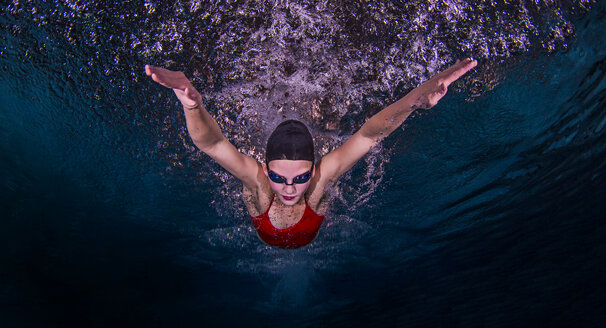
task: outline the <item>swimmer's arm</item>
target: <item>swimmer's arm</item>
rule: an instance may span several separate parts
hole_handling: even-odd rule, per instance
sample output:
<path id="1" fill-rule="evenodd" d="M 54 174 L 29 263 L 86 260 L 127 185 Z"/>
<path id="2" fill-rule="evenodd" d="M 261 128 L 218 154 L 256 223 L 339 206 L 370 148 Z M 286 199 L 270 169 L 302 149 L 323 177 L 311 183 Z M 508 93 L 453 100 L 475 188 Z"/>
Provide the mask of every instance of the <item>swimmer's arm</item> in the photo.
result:
<path id="1" fill-rule="evenodd" d="M 409 116 L 415 110 L 421 108 L 427 109 L 433 107 L 446 94 L 448 86 L 478 64 L 475 60 L 467 59 L 456 63 L 449 68 L 433 77 L 413 90 L 405 96 L 373 116 L 351 137 L 341 146 L 324 157 L 318 165 L 325 177 L 333 181 L 347 171 L 378 143 L 398 128 Z"/>
<path id="2" fill-rule="evenodd" d="M 146 65 L 145 70 L 147 75 L 151 77 L 155 82 L 173 90 L 183 106 L 186 119 L 186 123 L 189 134 L 196 147 L 211 157 L 220 165 L 243 182 L 245 186 L 252 190 L 256 189 L 260 180 L 259 175 L 262 170 L 258 162 L 254 159 L 241 153 L 226 139 L 216 121 L 207 111 L 203 104 L 202 97 L 183 73 Z"/>
<path id="3" fill-rule="evenodd" d="M 154 81 L 165 87 L 172 89 L 179 100 L 182 103 L 186 119 L 187 128 L 190 135 L 196 146 L 202 150 L 217 143 L 223 135 L 218 125 L 214 119 L 206 110 L 203 104 L 202 97 L 198 91 L 193 86 L 183 72 L 177 71 L 171 71 L 163 68 L 146 65 L 145 68 L 146 74 L 151 77 Z"/>

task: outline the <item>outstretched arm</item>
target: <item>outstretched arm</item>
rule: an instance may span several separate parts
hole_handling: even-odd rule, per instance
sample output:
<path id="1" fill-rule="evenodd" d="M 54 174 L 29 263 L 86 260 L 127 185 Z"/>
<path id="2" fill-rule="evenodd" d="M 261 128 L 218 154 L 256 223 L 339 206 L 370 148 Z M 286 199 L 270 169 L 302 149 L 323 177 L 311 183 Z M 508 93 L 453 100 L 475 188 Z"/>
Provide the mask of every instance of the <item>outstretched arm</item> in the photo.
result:
<path id="1" fill-rule="evenodd" d="M 254 190 L 258 184 L 258 175 L 261 169 L 256 160 L 241 153 L 225 138 L 214 118 L 208 113 L 203 104 L 201 95 L 182 72 L 168 70 L 163 68 L 146 65 L 145 70 L 147 75 L 162 86 L 172 89 L 182 104 L 184 109 L 188 131 L 196 147 L 207 154 L 223 167 L 243 182 L 249 189 Z"/>
<path id="2" fill-rule="evenodd" d="M 321 171 L 323 176 L 329 180 L 335 180 L 348 170 L 368 152 L 375 145 L 390 134 L 402 124 L 414 110 L 421 108 L 427 109 L 433 107 L 447 92 L 448 86 L 477 65 L 476 61 L 468 58 L 457 62 L 446 70 L 439 73 L 413 90 L 401 99 L 382 110 L 373 116 L 351 137 L 340 147 L 324 157 L 318 167 Z"/>

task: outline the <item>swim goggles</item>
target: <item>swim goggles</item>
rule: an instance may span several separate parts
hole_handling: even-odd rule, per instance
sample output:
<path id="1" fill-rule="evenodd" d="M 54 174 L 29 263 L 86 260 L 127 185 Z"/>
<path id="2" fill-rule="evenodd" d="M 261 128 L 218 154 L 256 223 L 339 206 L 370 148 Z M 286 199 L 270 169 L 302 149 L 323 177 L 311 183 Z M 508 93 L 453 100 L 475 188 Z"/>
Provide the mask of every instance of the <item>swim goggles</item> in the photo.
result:
<path id="1" fill-rule="evenodd" d="M 268 171 L 268 173 L 269 179 L 275 183 L 281 184 L 282 183 L 287 184 L 285 185 L 301 184 L 305 183 L 310 180 L 310 179 L 312 175 L 313 167 L 313 165 L 311 170 L 301 175 L 297 176 L 293 178 L 292 183 L 287 183 L 287 179 L 285 177 L 278 175 L 272 171 Z"/>

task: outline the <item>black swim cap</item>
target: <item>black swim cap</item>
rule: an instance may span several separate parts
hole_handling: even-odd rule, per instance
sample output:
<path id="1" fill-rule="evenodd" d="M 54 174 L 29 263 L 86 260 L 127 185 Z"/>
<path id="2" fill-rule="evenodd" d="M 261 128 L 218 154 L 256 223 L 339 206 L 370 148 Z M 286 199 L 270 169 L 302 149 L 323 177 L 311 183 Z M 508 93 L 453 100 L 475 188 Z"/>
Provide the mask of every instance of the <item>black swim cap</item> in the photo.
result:
<path id="1" fill-rule="evenodd" d="M 288 120 L 279 124 L 272 133 L 268 139 L 266 151 L 266 164 L 273 160 L 306 160 L 314 162 L 314 146 L 312 137 L 307 127 L 302 122 L 295 120 Z"/>

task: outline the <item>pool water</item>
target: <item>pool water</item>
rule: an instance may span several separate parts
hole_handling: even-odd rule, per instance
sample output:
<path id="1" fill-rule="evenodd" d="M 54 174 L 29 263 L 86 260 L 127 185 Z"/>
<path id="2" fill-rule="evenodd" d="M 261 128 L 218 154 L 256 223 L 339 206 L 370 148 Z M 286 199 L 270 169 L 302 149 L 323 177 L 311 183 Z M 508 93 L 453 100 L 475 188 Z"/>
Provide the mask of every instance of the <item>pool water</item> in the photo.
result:
<path id="1" fill-rule="evenodd" d="M 14 1 L 1 4 L 0 61 L 0 322 L 7 327 L 203 326 L 376 327 L 432 326 L 461 327 L 561 326 L 594 327 L 606 325 L 606 110 L 605 6 L 603 1 L 541 2 L 381 1 L 377 2 L 281 1 L 169 1 L 109 2 L 66 1 Z M 310 124 L 320 156 L 335 148 L 373 114 L 464 55 L 477 58 L 480 66 L 450 88 L 449 94 L 433 109 L 416 113 L 341 179 L 331 191 L 331 209 L 316 241 L 298 250 L 275 249 L 262 243 L 255 234 L 241 198 L 241 185 L 209 158 L 195 149 L 187 134 L 181 109 L 171 92 L 152 83 L 142 72 L 146 63 L 184 70 L 204 96 L 207 107 L 231 141 L 241 150 L 261 161 L 265 139 L 281 119 L 298 118 Z"/>

